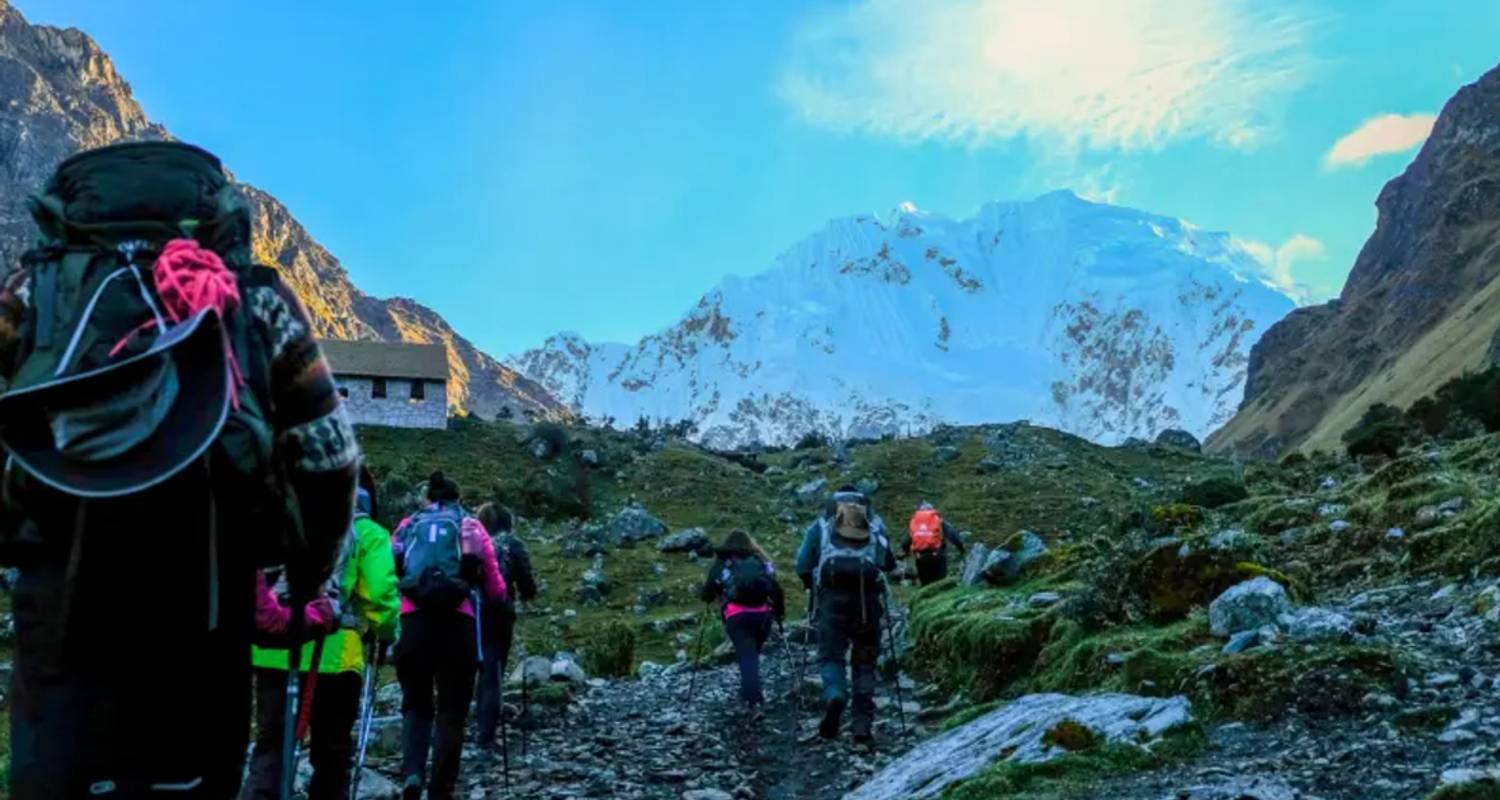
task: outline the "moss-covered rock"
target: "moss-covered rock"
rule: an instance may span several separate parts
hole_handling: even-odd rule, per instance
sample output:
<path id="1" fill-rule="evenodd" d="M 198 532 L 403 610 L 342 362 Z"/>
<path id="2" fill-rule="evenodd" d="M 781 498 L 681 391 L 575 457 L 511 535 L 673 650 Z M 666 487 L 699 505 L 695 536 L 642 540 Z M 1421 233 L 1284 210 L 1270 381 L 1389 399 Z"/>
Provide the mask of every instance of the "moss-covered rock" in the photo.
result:
<path id="1" fill-rule="evenodd" d="M 1198 677 L 1201 693 L 1218 714 L 1234 718 L 1269 719 L 1278 717 L 1290 710 L 1313 716 L 1346 714 L 1358 710 L 1363 697 L 1371 691 L 1388 691 L 1402 673 L 1395 655 L 1387 649 L 1369 646 L 1335 645 L 1284 647 L 1224 657 Z"/>

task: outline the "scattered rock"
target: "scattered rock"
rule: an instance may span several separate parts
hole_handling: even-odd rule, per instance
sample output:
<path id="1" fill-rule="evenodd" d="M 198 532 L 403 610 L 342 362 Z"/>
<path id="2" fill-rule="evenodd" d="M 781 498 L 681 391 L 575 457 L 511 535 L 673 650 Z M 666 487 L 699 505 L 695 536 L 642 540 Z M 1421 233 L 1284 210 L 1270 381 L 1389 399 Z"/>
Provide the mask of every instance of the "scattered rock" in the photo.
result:
<path id="1" fill-rule="evenodd" d="M 1166 429 L 1159 433 L 1155 440 L 1155 445 L 1183 450 L 1200 454 L 1202 447 L 1201 442 L 1192 434 L 1186 431 L 1178 429 Z"/>
<path id="2" fill-rule="evenodd" d="M 1232 586 L 1210 604 L 1209 616 L 1211 631 L 1215 636 L 1226 637 L 1242 631 L 1258 629 L 1263 626 L 1276 624 L 1279 616 L 1292 610 L 1290 601 L 1283 587 L 1264 575 Z"/>
<path id="3" fill-rule="evenodd" d="M 1405 531 L 1399 527 L 1390 527 L 1386 534 L 1388 539 L 1402 539 L 1405 535 Z"/>
<path id="4" fill-rule="evenodd" d="M 1341 519 L 1336 519 L 1329 523 L 1329 529 L 1335 533 L 1341 533 L 1352 527 L 1348 521 Z"/>
<path id="5" fill-rule="evenodd" d="M 559 653 L 550 664 L 549 673 L 550 680 L 574 683 L 584 683 L 587 679 L 587 675 L 584 671 L 569 654 Z"/>
<path id="6" fill-rule="evenodd" d="M 941 463 L 949 463 L 956 460 L 960 457 L 960 450 L 956 447 L 945 445 L 935 448 L 934 453 L 936 459 Z"/>
<path id="7" fill-rule="evenodd" d="M 796 488 L 794 493 L 797 499 L 804 503 L 815 502 L 822 499 L 827 492 L 828 482 L 825 478 L 818 478 L 807 482 Z"/>
<path id="8" fill-rule="evenodd" d="M 950 786 L 968 778 L 997 761 L 1042 764 L 1068 751 L 1042 743 L 1047 732 L 1067 720 L 1087 730 L 1094 739 L 1121 745 L 1141 746 L 1193 721 L 1187 697 L 1152 698 L 1121 694 L 1082 696 L 1041 694 L 1024 696 L 937 737 L 924 741 L 847 795 L 844 800 L 917 800 L 938 797 Z"/>
<path id="9" fill-rule="evenodd" d="M 594 558 L 590 568 L 583 573 L 578 593 L 579 602 L 589 605 L 596 605 L 601 604 L 613 588 L 604 571 L 604 554 L 598 554 Z"/>
<path id="10" fill-rule="evenodd" d="M 659 542 L 657 548 L 659 552 L 668 553 L 680 553 L 695 552 L 706 555 L 712 553 L 713 547 L 704 529 L 695 527 L 681 531 Z"/>
<path id="11" fill-rule="evenodd" d="M 553 662 L 545 657 L 537 656 L 530 656 L 522 661 L 513 672 L 510 680 L 517 684 L 528 684 L 533 686 L 546 683 L 551 679 Z"/>
<path id="12" fill-rule="evenodd" d="M 650 514 L 645 508 L 638 504 L 633 504 L 620 512 L 609 522 L 609 532 L 615 541 L 623 543 L 633 543 L 658 537 L 666 534 L 669 530 L 663 522 Z"/>
<path id="13" fill-rule="evenodd" d="M 715 789 L 701 789 L 697 790 L 690 790 L 683 793 L 682 800 L 735 800 L 735 796 L 727 792 Z"/>
<path id="14" fill-rule="evenodd" d="M 1266 625 L 1256 629 L 1242 631 L 1231 635 L 1221 652 L 1226 655 L 1231 655 L 1240 653 L 1258 646 L 1273 644 L 1279 636 L 1279 631 L 1273 626 Z"/>
<path id="15" fill-rule="evenodd" d="M 1298 793 L 1281 778 L 1257 776 L 1244 777 L 1233 777 L 1221 783 L 1193 787 L 1176 791 L 1162 800 L 1297 800 Z"/>
<path id="16" fill-rule="evenodd" d="M 602 463 L 599 455 L 597 451 L 592 449 L 587 449 L 582 451 L 579 455 L 581 462 L 588 467 L 595 468 L 599 467 Z"/>
<path id="17" fill-rule="evenodd" d="M 1042 608 L 1051 606 L 1061 601 L 1061 596 L 1058 592 L 1044 591 L 1033 594 L 1029 599 L 1029 605 L 1034 608 Z"/>
<path id="18" fill-rule="evenodd" d="M 1305 643 L 1336 641 L 1345 641 L 1352 638 L 1354 625 L 1350 618 L 1338 612 L 1316 607 L 1303 607 L 1279 615 L 1278 622 L 1292 640 Z"/>

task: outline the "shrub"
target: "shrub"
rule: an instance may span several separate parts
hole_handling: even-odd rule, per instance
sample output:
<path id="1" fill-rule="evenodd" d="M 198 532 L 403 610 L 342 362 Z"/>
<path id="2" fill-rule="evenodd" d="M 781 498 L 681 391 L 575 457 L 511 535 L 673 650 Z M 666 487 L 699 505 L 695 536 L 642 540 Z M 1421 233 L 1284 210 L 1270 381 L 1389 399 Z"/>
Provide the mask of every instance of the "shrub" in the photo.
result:
<path id="1" fill-rule="evenodd" d="M 1213 509 L 1246 499 L 1250 494 L 1242 481 L 1226 476 L 1216 476 L 1189 484 L 1183 489 L 1178 501 L 1179 505 L 1197 506 L 1208 509 Z"/>
<path id="2" fill-rule="evenodd" d="M 554 422 L 541 422 L 531 425 L 527 438 L 528 448 L 537 448 L 541 458 L 550 459 L 566 451 L 569 445 L 569 435 L 563 426 Z"/>
<path id="3" fill-rule="evenodd" d="M 1392 406 L 1377 402 L 1369 408 L 1358 422 L 1341 437 L 1347 452 L 1352 457 L 1371 455 L 1382 455 L 1388 458 L 1395 458 L 1402 447 L 1411 442 L 1416 435 L 1416 427 L 1404 413 Z"/>
<path id="4" fill-rule="evenodd" d="M 637 641 L 635 629 L 626 622 L 613 620 L 598 624 L 583 632 L 582 641 L 587 642 L 583 655 L 582 665 L 591 676 L 611 678 L 626 677 L 633 673 Z"/>
<path id="5" fill-rule="evenodd" d="M 821 433 L 813 431 L 804 434 L 797 442 L 794 448 L 795 450 L 814 449 L 829 446 L 829 439 Z"/>

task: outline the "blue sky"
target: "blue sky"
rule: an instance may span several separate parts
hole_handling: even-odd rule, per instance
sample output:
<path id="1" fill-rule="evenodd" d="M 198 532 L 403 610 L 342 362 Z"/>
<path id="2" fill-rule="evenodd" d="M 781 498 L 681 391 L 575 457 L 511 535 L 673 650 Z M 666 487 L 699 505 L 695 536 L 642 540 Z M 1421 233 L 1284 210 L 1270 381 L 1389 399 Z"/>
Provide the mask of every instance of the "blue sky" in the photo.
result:
<path id="1" fill-rule="evenodd" d="M 1375 220 L 1373 202 L 1382 184 L 1403 169 L 1445 99 L 1500 61 L 1500 4 L 1490 0 L 1270 2 L 1227 0 L 1029 0 L 792 2 L 454 2 L 423 4 L 346 0 L 201 3 L 194 0 L 16 0 L 31 21 L 80 27 L 102 42 L 150 115 L 179 136 L 218 152 L 239 177 L 275 193 L 371 294 L 412 296 L 438 309 L 464 334 L 499 356 L 518 351 L 561 329 L 623 342 L 668 325 L 723 275 L 761 272 L 777 254 L 833 217 L 891 209 L 904 200 L 949 216 L 967 216 L 989 200 L 1025 199 L 1056 187 L 1229 231 L 1255 244 L 1269 276 L 1314 301 L 1335 293 Z"/>

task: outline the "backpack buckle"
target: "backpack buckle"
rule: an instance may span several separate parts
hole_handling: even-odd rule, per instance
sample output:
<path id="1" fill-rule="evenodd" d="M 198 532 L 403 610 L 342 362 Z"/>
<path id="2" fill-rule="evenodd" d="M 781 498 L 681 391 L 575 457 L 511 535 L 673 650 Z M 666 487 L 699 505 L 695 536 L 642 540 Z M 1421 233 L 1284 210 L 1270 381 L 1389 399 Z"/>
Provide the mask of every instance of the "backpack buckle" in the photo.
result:
<path id="1" fill-rule="evenodd" d="M 139 252 L 147 248 L 150 244 L 143 240 L 136 239 L 134 240 L 127 240 L 118 244 L 116 248 L 121 260 L 121 264 L 125 266 L 131 266 L 135 264 L 136 256 Z"/>

